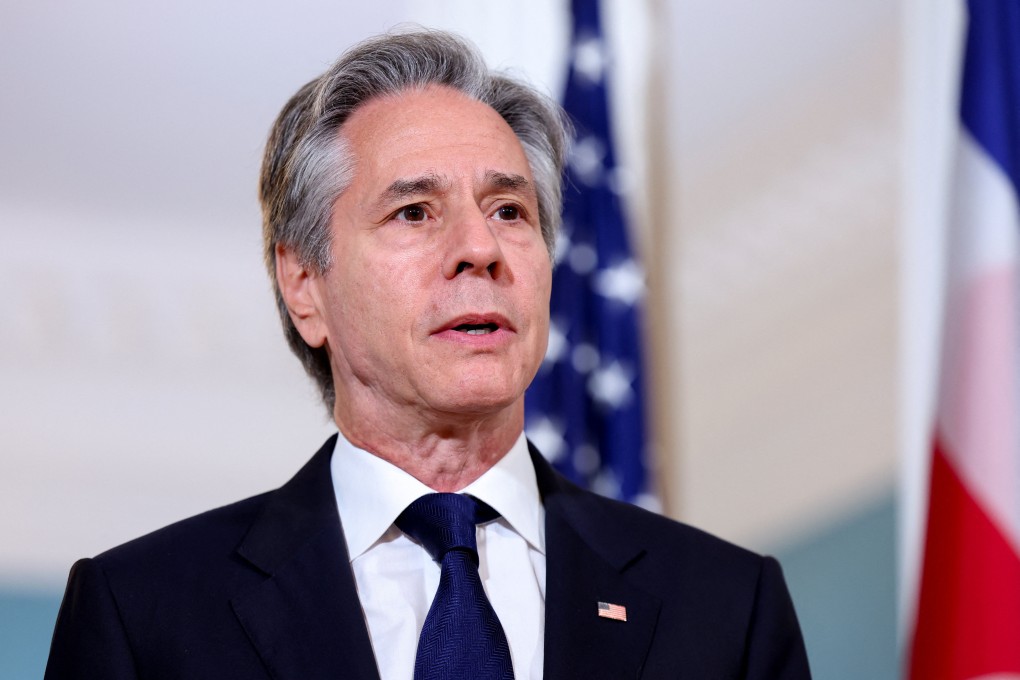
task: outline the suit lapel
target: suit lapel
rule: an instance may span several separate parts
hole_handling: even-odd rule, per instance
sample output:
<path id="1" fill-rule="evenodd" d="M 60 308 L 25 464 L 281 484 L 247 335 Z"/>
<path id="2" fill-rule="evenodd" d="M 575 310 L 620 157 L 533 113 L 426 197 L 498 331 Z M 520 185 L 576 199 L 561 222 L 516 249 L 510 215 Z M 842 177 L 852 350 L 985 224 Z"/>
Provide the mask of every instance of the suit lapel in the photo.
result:
<path id="1" fill-rule="evenodd" d="M 628 579 L 627 570 L 643 558 L 645 549 L 629 535 L 612 536 L 606 523 L 599 521 L 603 505 L 555 473 L 545 460 L 532 447 L 532 456 L 546 513 L 547 572 L 546 583 L 545 677 L 635 678 L 639 676 L 653 636 L 661 602 Z M 620 605 L 626 609 L 626 621 L 599 617 L 598 602 Z"/>
<path id="2" fill-rule="evenodd" d="M 329 463 L 334 444 L 334 438 L 328 441 L 316 455 L 292 480 L 275 492 L 239 547 L 237 554 L 266 575 L 266 579 L 252 589 L 243 592 L 231 600 L 234 611 L 272 676 L 277 680 L 309 680 L 344 677 L 379 678 L 336 508 Z"/>

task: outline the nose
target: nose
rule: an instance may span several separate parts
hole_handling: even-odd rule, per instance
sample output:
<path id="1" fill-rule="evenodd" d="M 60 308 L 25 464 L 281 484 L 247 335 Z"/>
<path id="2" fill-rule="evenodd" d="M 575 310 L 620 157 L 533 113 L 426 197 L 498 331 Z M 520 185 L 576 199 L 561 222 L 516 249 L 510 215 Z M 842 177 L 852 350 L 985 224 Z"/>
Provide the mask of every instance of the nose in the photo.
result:
<path id="1" fill-rule="evenodd" d="M 448 247 L 443 266 L 443 274 L 449 280 L 466 273 L 490 276 L 493 280 L 503 276 L 506 265 L 500 243 L 486 217 L 477 207 L 464 211 L 451 225 L 448 232 Z"/>

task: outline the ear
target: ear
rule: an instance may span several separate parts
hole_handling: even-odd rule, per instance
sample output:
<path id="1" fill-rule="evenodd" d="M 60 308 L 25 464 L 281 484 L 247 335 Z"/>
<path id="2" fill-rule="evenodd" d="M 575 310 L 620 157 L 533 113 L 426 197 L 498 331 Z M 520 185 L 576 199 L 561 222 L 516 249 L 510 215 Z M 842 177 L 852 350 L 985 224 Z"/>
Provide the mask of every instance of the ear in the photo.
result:
<path id="1" fill-rule="evenodd" d="M 277 243 L 275 250 L 276 278 L 280 290 L 291 319 L 304 341 L 311 347 L 320 347 L 325 344 L 328 336 L 327 329 L 322 311 L 323 307 L 319 287 L 321 276 L 307 268 L 293 250 Z"/>

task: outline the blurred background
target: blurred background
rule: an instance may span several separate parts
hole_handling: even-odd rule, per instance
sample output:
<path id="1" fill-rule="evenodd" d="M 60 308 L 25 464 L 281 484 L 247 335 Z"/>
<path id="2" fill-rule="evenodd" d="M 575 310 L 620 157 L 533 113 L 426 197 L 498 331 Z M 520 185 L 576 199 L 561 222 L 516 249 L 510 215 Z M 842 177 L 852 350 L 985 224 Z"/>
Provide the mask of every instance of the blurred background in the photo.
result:
<path id="1" fill-rule="evenodd" d="M 953 114 L 960 11 L 953 2 L 796 0 L 608 0 L 603 4 L 613 122 L 634 243 L 648 273 L 645 315 L 654 479 L 665 513 L 783 561 L 817 678 L 898 677 L 897 624 L 897 569 L 910 570 L 916 557 L 908 547 L 897 559 L 897 527 L 916 527 L 912 486 L 897 487 L 898 474 L 927 443 L 938 326 L 941 181 Z M 373 2 L 190 0 L 151 4 L 119 0 L 9 0 L 0 7 L 0 285 L 6 292 L 0 323 L 0 677 L 40 677 L 68 567 L 75 561 L 185 516 L 278 486 L 299 467 L 334 429 L 281 335 L 261 257 L 256 182 L 265 133 L 286 98 L 356 41 L 408 22 L 458 31 L 479 45 L 492 66 L 511 69 L 559 100 L 565 82 L 569 18 L 566 0 L 483 3 L 466 0 L 384 0 Z"/>

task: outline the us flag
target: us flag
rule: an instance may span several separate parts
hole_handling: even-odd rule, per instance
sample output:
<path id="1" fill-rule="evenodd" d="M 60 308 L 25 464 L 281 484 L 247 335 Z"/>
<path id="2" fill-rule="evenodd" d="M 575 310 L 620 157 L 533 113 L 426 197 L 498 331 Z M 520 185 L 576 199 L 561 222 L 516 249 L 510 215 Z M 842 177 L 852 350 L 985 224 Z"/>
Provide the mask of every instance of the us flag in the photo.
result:
<path id="1" fill-rule="evenodd" d="M 564 107 L 574 123 L 576 134 L 564 179 L 564 218 L 556 249 L 552 291 L 550 336 L 547 355 L 526 397 L 526 431 L 529 438 L 562 474 L 604 495 L 656 508 L 655 497 L 648 493 L 647 444 L 639 316 L 645 289 L 644 273 L 631 251 L 620 198 L 625 185 L 616 163 L 608 115 L 606 81 L 607 53 L 596 0 L 572 0 L 573 32 Z"/>
<path id="2" fill-rule="evenodd" d="M 598 617 L 627 622 L 627 617 L 626 609 L 624 606 L 600 601 L 597 604 Z"/>

